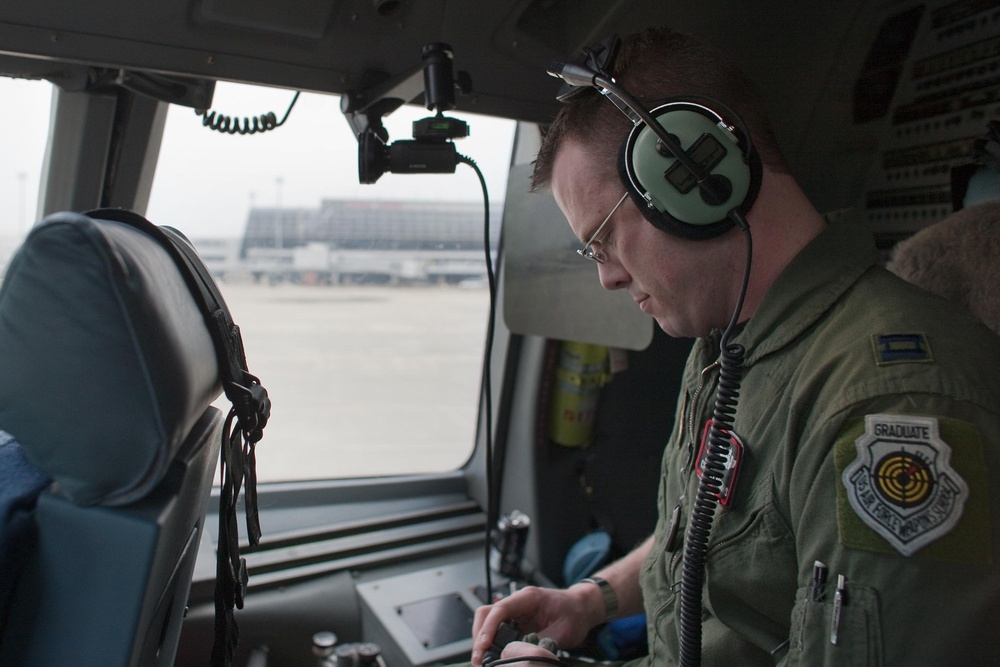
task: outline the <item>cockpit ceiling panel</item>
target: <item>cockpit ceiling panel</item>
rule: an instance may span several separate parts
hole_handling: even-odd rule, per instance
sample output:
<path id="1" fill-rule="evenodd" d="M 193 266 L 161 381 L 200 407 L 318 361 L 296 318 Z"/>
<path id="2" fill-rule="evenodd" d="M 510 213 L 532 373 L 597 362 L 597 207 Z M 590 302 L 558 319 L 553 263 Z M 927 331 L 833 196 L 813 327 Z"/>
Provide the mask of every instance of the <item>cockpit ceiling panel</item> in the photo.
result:
<path id="1" fill-rule="evenodd" d="M 338 94 L 356 91 L 373 78 L 395 78 L 419 69 L 422 46 L 441 41 L 452 46 L 456 70 L 469 72 L 473 90 L 455 101 L 458 109 L 535 121 L 549 121 L 559 105 L 552 99 L 560 84 L 544 72 L 550 61 L 574 59 L 581 48 L 613 32 L 627 33 L 647 25 L 670 24 L 727 48 L 753 72 L 758 62 L 763 79 L 772 76 L 774 60 L 786 60 L 781 44 L 802 44 L 807 34 L 818 52 L 836 36 L 834 17 L 853 13 L 842 1 L 824 0 L 809 12 L 800 12 L 797 0 L 773 1 L 748 23 L 742 0 L 708 0 L 687 4 L 672 0 L 302 0 L 164 0 L 145 4 L 127 0 L 48 0 L 44 3 L 0 2 L 0 55 L 25 56 L 47 60 L 219 80 L 227 80 Z M 719 16 L 733 17 L 733 21 L 718 21 Z"/>

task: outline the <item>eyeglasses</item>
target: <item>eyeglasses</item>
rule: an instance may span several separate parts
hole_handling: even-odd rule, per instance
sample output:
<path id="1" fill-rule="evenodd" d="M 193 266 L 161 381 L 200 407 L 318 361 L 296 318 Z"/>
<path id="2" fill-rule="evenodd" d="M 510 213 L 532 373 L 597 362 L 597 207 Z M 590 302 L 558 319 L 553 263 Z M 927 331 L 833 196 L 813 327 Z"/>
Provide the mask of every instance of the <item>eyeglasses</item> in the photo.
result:
<path id="1" fill-rule="evenodd" d="M 628 193 L 626 192 L 611 210 L 604 220 L 600 224 L 585 246 L 575 251 L 580 255 L 601 264 L 605 262 L 607 258 L 603 251 L 598 248 L 594 249 L 594 244 L 599 244 L 603 242 L 598 240 L 603 229 L 627 197 Z"/>

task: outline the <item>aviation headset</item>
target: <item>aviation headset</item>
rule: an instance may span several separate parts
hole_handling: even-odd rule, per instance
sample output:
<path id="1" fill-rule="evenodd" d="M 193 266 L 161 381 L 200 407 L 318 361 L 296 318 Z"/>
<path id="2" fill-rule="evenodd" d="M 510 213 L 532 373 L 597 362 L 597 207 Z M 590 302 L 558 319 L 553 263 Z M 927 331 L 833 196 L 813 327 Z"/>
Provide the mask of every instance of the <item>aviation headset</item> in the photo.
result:
<path id="1" fill-rule="evenodd" d="M 716 100 L 702 96 L 667 98 L 648 111 L 632 96 L 616 84 L 606 70 L 608 62 L 615 56 L 618 40 L 614 38 L 588 50 L 585 65 L 555 63 L 548 69 L 551 75 L 561 78 L 568 84 L 557 97 L 567 102 L 581 92 L 596 89 L 616 105 L 634 123 L 619 152 L 618 173 L 630 197 L 649 222 L 662 231 L 687 239 L 704 239 L 719 236 L 737 224 L 745 224 L 745 216 L 755 201 L 760 188 L 762 169 L 760 158 L 751 141 L 749 131 L 734 111 Z"/>
<path id="2" fill-rule="evenodd" d="M 618 163 L 619 174 L 631 198 L 647 220 L 660 230 L 688 239 L 704 239 L 718 236 L 735 226 L 731 211 L 744 216 L 751 208 L 759 191 L 762 171 L 760 160 L 740 120 L 731 125 L 711 107 L 692 98 L 668 100 L 649 111 L 658 126 L 673 137 L 676 144 L 702 171 L 701 178 L 683 162 L 646 122 L 635 124 L 624 141 Z"/>

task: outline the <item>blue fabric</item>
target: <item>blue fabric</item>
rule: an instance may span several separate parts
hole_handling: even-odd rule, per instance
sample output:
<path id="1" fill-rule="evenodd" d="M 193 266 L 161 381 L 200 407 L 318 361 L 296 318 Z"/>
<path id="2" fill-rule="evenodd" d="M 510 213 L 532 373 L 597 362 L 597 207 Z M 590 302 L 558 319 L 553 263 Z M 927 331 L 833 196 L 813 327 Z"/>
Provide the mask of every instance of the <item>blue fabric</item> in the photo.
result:
<path id="1" fill-rule="evenodd" d="M 609 621 L 598 633 L 596 639 L 607 660 L 628 660 L 646 654 L 647 650 L 647 630 L 646 615 L 642 613 Z"/>
<path id="2" fill-rule="evenodd" d="M 7 601 L 16 581 L 18 572 L 29 547 L 33 533 L 31 515 L 40 494 L 50 483 L 49 477 L 25 458 L 20 445 L 10 434 L 0 430 L 0 628 L 6 613 Z"/>
<path id="3" fill-rule="evenodd" d="M 611 539 L 609 534 L 602 530 L 598 530 L 584 536 L 571 547 L 564 560 L 563 571 L 564 584 L 568 586 L 593 573 L 607 560 L 611 546 Z"/>
<path id="4" fill-rule="evenodd" d="M 50 482 L 49 477 L 26 459 L 19 443 L 8 433 L 0 430 L 0 523 L 0 564 L 4 563 L 2 558 L 8 549 L 8 528 L 12 520 L 21 514 L 30 512 L 34 507 L 40 493 Z"/>

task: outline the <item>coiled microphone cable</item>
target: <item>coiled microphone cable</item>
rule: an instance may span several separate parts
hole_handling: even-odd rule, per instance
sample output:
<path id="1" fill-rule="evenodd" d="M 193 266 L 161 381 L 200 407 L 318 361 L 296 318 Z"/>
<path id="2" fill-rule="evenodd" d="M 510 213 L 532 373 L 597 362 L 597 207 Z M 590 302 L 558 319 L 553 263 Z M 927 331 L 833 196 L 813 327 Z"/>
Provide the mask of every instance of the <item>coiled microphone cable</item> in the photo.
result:
<path id="1" fill-rule="evenodd" d="M 726 462 L 730 452 L 730 435 L 738 401 L 742 367 L 745 351 L 742 345 L 730 344 L 744 301 L 749 280 L 752 257 L 752 237 L 747 223 L 743 215 L 733 210 L 731 215 L 745 235 L 746 253 L 744 273 L 737 303 L 731 319 L 720 340 L 721 370 L 707 446 L 707 460 L 698 488 L 686 536 L 682 564 L 680 612 L 680 650 L 679 659 L 681 667 L 696 667 L 701 664 L 702 620 L 702 597 L 709 540 L 717 507 Z"/>
<path id="2" fill-rule="evenodd" d="M 218 113 L 212 110 L 195 110 L 195 113 L 202 116 L 202 124 L 212 130 L 227 134 L 251 135 L 270 131 L 284 124 L 298 99 L 301 91 L 297 91 L 283 117 L 278 121 L 275 112 L 270 112 L 252 117 L 235 118 Z"/>

